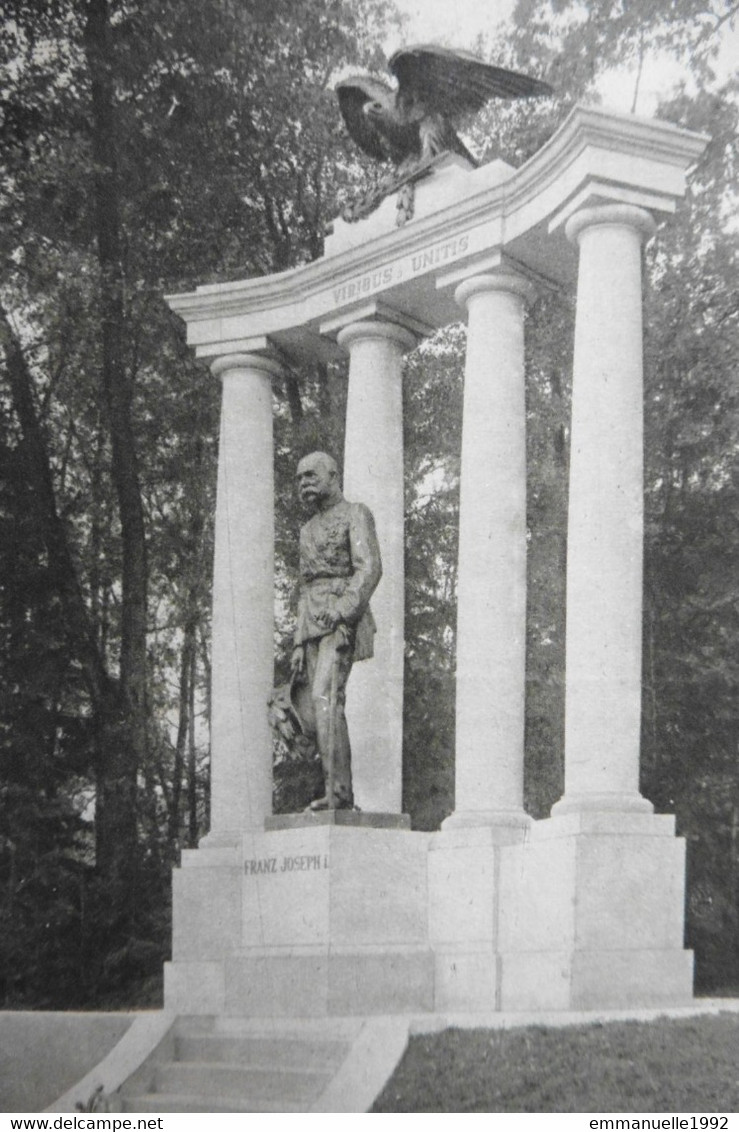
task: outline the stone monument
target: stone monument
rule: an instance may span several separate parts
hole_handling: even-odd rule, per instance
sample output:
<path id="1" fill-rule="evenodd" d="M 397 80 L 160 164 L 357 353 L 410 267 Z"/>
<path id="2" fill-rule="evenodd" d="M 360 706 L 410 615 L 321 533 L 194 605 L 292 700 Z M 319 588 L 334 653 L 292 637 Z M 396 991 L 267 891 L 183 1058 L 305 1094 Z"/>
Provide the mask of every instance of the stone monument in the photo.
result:
<path id="1" fill-rule="evenodd" d="M 335 1014 L 597 1008 L 684 1004 L 692 995 L 692 956 L 683 950 L 684 846 L 669 815 L 656 815 L 638 785 L 642 582 L 642 245 L 684 194 L 686 173 L 705 148 L 706 138 L 663 123 L 578 106 L 550 141 L 519 170 L 497 161 L 476 170 L 459 154 L 436 155 L 415 187 L 414 215 L 398 228 L 392 193 L 364 220 L 337 223 L 320 260 L 275 276 L 206 286 L 168 300 L 187 323 L 189 341 L 223 385 L 214 575 L 211 832 L 175 873 L 173 958 L 165 980 L 167 1008 L 189 1014 Z M 348 707 L 357 815 L 341 810 L 308 815 L 296 826 L 271 816 L 271 743 L 265 707 L 273 680 L 273 468 L 271 387 L 285 357 L 331 359 L 350 355 L 343 490 L 369 508 L 376 520 L 384 574 L 371 599 L 377 630 L 374 659 L 356 667 Z M 462 316 L 467 320 L 459 549 L 455 811 L 436 834 L 413 832 L 401 812 L 403 625 L 403 469 L 401 388 L 403 357 L 422 337 Z M 523 809 L 526 496 L 523 314 L 543 288 L 577 288 L 568 533 L 565 793 L 546 820 L 533 822 Z"/>

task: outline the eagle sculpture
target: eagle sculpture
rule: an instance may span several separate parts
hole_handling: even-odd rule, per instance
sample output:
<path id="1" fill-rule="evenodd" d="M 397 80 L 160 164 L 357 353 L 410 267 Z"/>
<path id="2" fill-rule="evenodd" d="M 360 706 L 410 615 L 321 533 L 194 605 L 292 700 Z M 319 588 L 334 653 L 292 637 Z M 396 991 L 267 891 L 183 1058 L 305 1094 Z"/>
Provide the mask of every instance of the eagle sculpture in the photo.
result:
<path id="1" fill-rule="evenodd" d="M 365 153 L 380 161 L 391 160 L 401 175 L 447 151 L 459 154 L 477 164 L 457 134 L 453 124 L 466 115 L 480 110 L 491 98 L 516 99 L 552 94 L 552 89 L 546 82 L 485 63 L 468 52 L 423 44 L 400 49 L 390 58 L 388 66 L 397 83 L 397 90 L 382 80 L 367 74 L 350 76 L 337 83 L 335 87 L 342 115 L 350 135 Z"/>

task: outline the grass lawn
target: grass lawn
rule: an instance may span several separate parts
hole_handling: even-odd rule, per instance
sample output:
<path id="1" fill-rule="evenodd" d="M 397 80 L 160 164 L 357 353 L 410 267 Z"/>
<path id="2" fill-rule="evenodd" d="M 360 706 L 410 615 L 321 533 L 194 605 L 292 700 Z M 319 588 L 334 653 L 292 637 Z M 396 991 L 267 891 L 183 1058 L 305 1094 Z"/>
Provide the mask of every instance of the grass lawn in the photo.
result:
<path id="1" fill-rule="evenodd" d="M 539 1026 L 513 1030 L 450 1029 L 436 1034 L 412 1037 L 403 1059 L 370 1111 L 377 1112 L 550 1112 L 739 1113 L 739 1014 L 728 1014 L 644 1022 L 597 1023 L 559 1028 Z"/>

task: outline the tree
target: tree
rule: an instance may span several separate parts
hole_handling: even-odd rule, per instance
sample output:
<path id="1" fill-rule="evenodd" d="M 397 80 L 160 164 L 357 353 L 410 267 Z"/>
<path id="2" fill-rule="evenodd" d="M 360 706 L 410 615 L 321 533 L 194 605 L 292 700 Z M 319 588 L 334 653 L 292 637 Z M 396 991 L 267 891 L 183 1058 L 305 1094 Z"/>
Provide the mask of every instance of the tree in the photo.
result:
<path id="1" fill-rule="evenodd" d="M 559 117 L 574 97 L 595 97 L 596 80 L 608 67 L 633 61 L 636 105 L 641 70 L 658 51 L 683 60 L 695 93 L 684 88 L 657 113 L 680 125 L 712 136 L 677 215 L 661 226 L 645 257 L 645 499 L 646 521 L 642 789 L 659 810 L 677 813 L 678 832 L 688 838 L 688 941 L 696 948 L 700 983 L 713 986 L 737 978 L 736 930 L 739 914 L 737 835 L 736 589 L 733 581 L 736 553 L 737 392 L 733 369 L 737 346 L 736 307 L 732 296 L 738 238 L 729 220 L 735 203 L 737 81 L 718 88 L 712 68 L 721 29 L 734 22 L 739 10 L 727 2 L 624 4 L 607 0 L 586 5 L 519 0 L 510 50 L 517 65 L 539 67 L 568 94 L 548 111 Z M 548 357 L 561 361 L 566 403 L 567 347 L 572 327 L 565 321 L 549 325 Z M 549 603 L 563 587 L 563 555 L 539 592 L 535 579 L 529 593 Z M 546 752 L 536 746 L 531 698 L 527 720 L 529 769 L 546 765 Z M 556 471 L 556 463 L 541 449 L 531 465 L 533 481 Z M 538 351 L 542 327 L 533 315 L 528 351 Z M 561 653 L 554 664 L 555 683 L 562 683 Z M 529 682 L 542 670 L 530 656 Z M 562 508 L 561 479 L 552 506 Z M 530 550 L 535 554 L 538 534 L 534 523 Z M 566 414 L 561 455 L 566 463 Z M 563 624 L 564 607 L 560 603 L 557 622 Z M 529 397 L 536 390 L 529 371 Z"/>
<path id="2" fill-rule="evenodd" d="M 217 387 L 186 349 L 161 294 L 213 276 L 259 273 L 293 265 L 318 253 L 331 203 L 357 173 L 349 157 L 334 178 L 326 157 L 336 146 L 336 119 L 327 86 L 333 67 L 370 62 L 389 8 L 337 0 L 238 5 L 104 0 L 15 1 L 0 34 L 3 74 L 4 189 L 0 201 L 4 224 L 0 286 L 4 401 L 10 450 L 17 448 L 25 474 L 30 553 L 54 564 L 43 576 L 53 595 L 63 697 L 80 721 L 74 763 L 79 782 L 61 775 L 60 790 L 84 832 L 94 807 L 96 853 L 66 838 L 66 859 L 95 870 L 95 924 L 86 909 L 87 954 L 95 969 L 79 996 L 120 993 L 148 947 L 161 959 L 168 869 L 178 845 L 199 835 L 207 789 L 204 772 L 210 524 L 214 488 Z M 2 861 L 11 891 L 24 884 L 17 856 Z M 18 618 L 19 591 L 4 593 L 3 626 Z M 301 393 L 292 375 L 284 393 L 296 418 L 302 413 Z M 83 916 L 81 896 L 68 913 L 78 928 Z M 12 760 L 16 741 L 7 735 L 3 754 Z"/>
<path id="3" fill-rule="evenodd" d="M 739 243 L 736 232 L 724 222 L 733 194 L 738 109 L 733 82 L 723 91 L 691 97 L 680 95 L 660 112 L 683 125 L 712 135 L 704 160 L 695 175 L 677 223 L 665 224 L 649 253 L 651 285 L 647 303 L 646 519 L 645 710 L 643 720 L 643 774 L 645 791 L 660 809 L 677 812 L 678 829 L 689 841 L 689 935 L 699 954 L 699 978 L 709 984 L 737 978 L 739 959 L 735 943 L 739 914 L 736 753 L 738 742 L 736 645 L 739 632 L 735 562 L 739 547 L 736 518 L 739 459 L 739 396 L 734 373 L 739 340 L 733 287 Z"/>
<path id="4" fill-rule="evenodd" d="M 631 3 L 627 0 L 590 0 L 586 6 L 570 0 L 517 0 L 513 15 L 514 32 L 512 50 L 520 65 L 542 65 L 554 86 L 579 96 L 586 92 L 603 73 L 617 67 L 634 70 L 634 88 L 632 112 L 636 112 L 642 73 L 655 59 L 668 55 L 684 64 L 696 81 L 705 86 L 715 78 L 713 66 L 720 47 L 722 32 L 728 27 L 733 27 L 739 14 L 739 6 L 731 0 L 650 0 L 646 3 Z"/>

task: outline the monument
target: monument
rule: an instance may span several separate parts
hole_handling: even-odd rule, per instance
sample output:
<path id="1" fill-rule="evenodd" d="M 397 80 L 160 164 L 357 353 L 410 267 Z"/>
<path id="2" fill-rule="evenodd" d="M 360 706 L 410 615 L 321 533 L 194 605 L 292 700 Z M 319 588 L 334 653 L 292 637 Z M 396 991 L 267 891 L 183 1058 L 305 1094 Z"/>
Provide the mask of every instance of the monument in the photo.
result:
<path id="1" fill-rule="evenodd" d="M 519 170 L 497 161 L 476 170 L 460 153 L 433 153 L 435 130 L 418 133 L 421 163 L 412 212 L 397 224 L 397 184 L 364 219 L 337 220 L 320 260 L 275 276 L 201 287 L 168 300 L 187 323 L 189 341 L 223 384 L 214 577 L 211 832 L 175 873 L 173 956 L 165 980 L 167 1009 L 187 1014 L 280 1015 L 597 1008 L 685 1004 L 692 996 L 692 956 L 683 949 L 684 843 L 638 791 L 642 574 L 642 247 L 658 221 L 674 211 L 707 139 L 669 124 L 577 106 L 552 139 Z M 375 517 L 382 566 L 365 583 L 377 628 L 373 658 L 355 666 L 346 712 L 352 740 L 353 812 L 346 783 L 311 813 L 278 819 L 271 811 L 271 744 L 266 708 L 273 682 L 273 468 L 271 387 L 285 357 L 330 359 L 350 355 L 343 491 Z M 403 356 L 424 337 L 462 316 L 467 320 L 459 545 L 455 810 L 437 833 L 413 832 L 401 810 L 403 630 L 403 466 L 401 389 Z M 577 288 L 568 532 L 565 793 L 546 820 L 532 821 L 523 808 L 526 515 L 524 312 L 544 288 Z M 387 110 L 374 109 L 363 119 L 388 124 Z M 335 660 L 341 641 L 323 647 Z M 326 637 L 340 624 L 328 615 Z"/>

